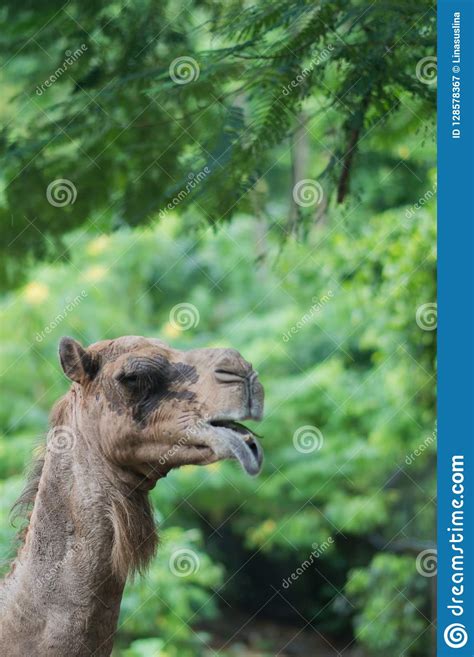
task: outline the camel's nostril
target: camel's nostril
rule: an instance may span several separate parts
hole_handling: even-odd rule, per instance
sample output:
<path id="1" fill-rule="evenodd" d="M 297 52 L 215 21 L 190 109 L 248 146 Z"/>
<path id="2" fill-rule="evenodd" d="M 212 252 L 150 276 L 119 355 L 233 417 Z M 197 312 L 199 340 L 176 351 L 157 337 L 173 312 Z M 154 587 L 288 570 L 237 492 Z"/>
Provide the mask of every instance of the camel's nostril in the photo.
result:
<path id="1" fill-rule="evenodd" d="M 246 379 L 246 375 L 241 373 L 225 369 L 215 369 L 215 376 L 218 381 L 226 383 L 238 382 L 241 383 Z"/>

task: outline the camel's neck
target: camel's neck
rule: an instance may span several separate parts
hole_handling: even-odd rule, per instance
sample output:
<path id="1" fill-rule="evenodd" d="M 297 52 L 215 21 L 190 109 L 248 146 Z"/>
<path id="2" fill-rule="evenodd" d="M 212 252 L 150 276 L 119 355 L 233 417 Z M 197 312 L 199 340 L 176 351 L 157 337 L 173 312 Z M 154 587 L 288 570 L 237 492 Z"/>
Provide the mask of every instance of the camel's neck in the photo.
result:
<path id="1" fill-rule="evenodd" d="M 47 452 L 26 538 L 11 573 L 0 592 L 0 653 L 14 657 L 27 655 L 65 657 L 86 656 L 103 657 L 110 656 L 127 569 L 133 557 L 133 537 L 127 535 L 122 516 L 133 515 L 133 504 L 148 503 L 143 493 L 121 490 L 115 484 L 99 455 L 73 428 L 74 444 L 69 444 L 65 426 L 64 440 L 53 441 Z M 117 544 L 129 540 L 125 548 Z M 111 558 L 114 553 L 124 558 Z"/>

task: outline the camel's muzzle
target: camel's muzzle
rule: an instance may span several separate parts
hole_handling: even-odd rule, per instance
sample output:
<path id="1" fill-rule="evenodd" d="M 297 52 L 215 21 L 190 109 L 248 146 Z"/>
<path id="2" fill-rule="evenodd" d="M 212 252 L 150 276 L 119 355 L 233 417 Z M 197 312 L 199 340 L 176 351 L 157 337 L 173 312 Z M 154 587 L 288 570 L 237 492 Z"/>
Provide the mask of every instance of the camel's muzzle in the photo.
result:
<path id="1" fill-rule="evenodd" d="M 243 468 L 248 474 L 255 475 L 260 472 L 263 460 L 263 452 L 255 433 L 239 422 L 248 419 L 257 421 L 261 420 L 263 412 L 264 394 L 263 388 L 258 379 L 258 374 L 253 370 L 251 365 L 234 354 L 231 360 L 227 354 L 225 360 L 219 362 L 214 372 L 215 379 L 218 383 L 220 392 L 226 391 L 222 411 L 220 415 L 212 414 L 212 418 L 208 423 L 211 430 L 207 437 L 206 443 L 213 450 L 215 457 L 219 460 L 228 458 L 238 460 Z"/>
<path id="2" fill-rule="evenodd" d="M 221 430 L 219 434 L 218 440 L 222 440 L 222 448 L 228 452 L 224 458 L 233 458 L 238 460 L 246 472 L 251 475 L 256 475 L 260 472 L 263 461 L 263 450 L 255 434 L 249 429 L 242 424 L 234 421 L 217 420 L 210 422 L 211 426 Z"/>

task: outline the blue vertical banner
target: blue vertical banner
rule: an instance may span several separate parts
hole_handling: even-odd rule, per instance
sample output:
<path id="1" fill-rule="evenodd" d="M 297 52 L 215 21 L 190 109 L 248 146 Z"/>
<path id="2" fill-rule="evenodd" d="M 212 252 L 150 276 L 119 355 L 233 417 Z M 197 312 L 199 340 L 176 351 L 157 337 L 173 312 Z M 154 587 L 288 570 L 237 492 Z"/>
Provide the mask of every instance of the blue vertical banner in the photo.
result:
<path id="1" fill-rule="evenodd" d="M 474 231 L 474 6 L 474 0 L 440 0 L 438 7 L 438 118 L 438 329 L 439 378 L 438 393 L 438 582 L 437 657 L 461 656 L 466 657 L 474 655 Z"/>

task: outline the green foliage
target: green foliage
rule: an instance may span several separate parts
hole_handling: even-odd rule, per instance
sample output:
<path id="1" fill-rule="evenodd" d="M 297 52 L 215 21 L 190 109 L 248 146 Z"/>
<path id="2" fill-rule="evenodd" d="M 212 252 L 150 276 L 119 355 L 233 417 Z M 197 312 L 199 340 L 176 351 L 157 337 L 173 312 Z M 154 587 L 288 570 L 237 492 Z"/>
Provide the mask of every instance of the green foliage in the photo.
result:
<path id="1" fill-rule="evenodd" d="M 210 594 L 222 583 L 222 572 L 220 567 L 214 564 L 203 550 L 201 537 L 197 530 L 189 530 L 185 532 L 175 527 L 164 531 L 161 537 L 160 555 L 147 575 L 127 587 L 122 605 L 119 623 L 120 631 L 127 636 L 147 637 L 152 632 L 160 638 L 132 644 L 130 655 L 146 656 L 153 647 L 160 648 L 167 657 L 192 657 L 201 652 L 206 637 L 192 628 L 192 621 L 212 618 L 216 611 L 215 599 Z M 179 555 L 182 554 L 184 570 L 179 571 Z"/>
<path id="2" fill-rule="evenodd" d="M 266 200 L 288 201 L 276 180 L 288 182 L 288 155 L 298 149 L 303 141 L 297 127 L 303 122 L 318 153 L 304 177 L 320 178 L 328 197 L 334 190 L 341 201 L 352 188 L 356 199 L 366 178 L 386 169 L 403 181 L 379 201 L 378 211 L 409 202 L 408 188 L 423 180 L 426 172 L 411 152 L 404 168 L 388 150 L 373 148 L 376 139 L 383 139 L 389 122 L 398 122 L 401 134 L 433 131 L 435 91 L 416 76 L 416 62 L 435 50 L 435 11 L 430 0 L 373 3 L 369 6 L 356 0 L 242 3 L 130 1 L 126 3 L 72 0 L 64 7 L 55 0 L 42 3 L 42 13 L 10 0 L 2 4 L 4 30 L 0 47 L 5 60 L 6 105 L 0 109 L 5 124 L 0 145 L 3 158 L 3 195 L 0 207 L 0 222 L 6 245 L 5 274 L 12 285 L 22 272 L 14 261 L 29 254 L 67 255 L 61 236 L 86 222 L 103 230 L 147 222 L 184 191 L 183 208 L 192 207 L 185 224 L 225 222 L 238 211 L 255 211 L 255 200 L 248 190 L 272 189 Z M 65 177 L 78 190 L 75 202 L 60 209 L 47 201 L 48 184 Z M 177 57 L 191 58 L 188 84 L 178 84 L 169 73 Z M 188 190 L 189 177 L 207 169 L 210 174 Z M 296 207 L 301 224 L 309 214 Z"/>
<path id="3" fill-rule="evenodd" d="M 163 653 L 162 651 L 163 645 L 163 641 L 159 639 L 143 639 L 141 640 L 133 641 L 129 648 L 123 652 L 123 657 L 162 657 Z"/>
<path id="4" fill-rule="evenodd" d="M 282 619 L 310 619 L 323 635 L 354 638 L 363 650 L 392 657 L 429 655 L 432 593 L 414 566 L 416 551 L 433 540 L 435 521 L 435 334 L 417 323 L 418 308 L 435 301 L 434 153 L 435 149 L 434 87 L 416 77 L 417 62 L 434 53 L 435 15 L 429 0 L 364 3 L 359 0 L 186 2 L 71 0 L 66 4 L 47 0 L 39 13 L 33 3 L 5 1 L 1 10 L 4 27 L 0 44 L 5 99 L 2 103 L 0 224 L 4 238 L 2 283 L 12 290 L 1 299 L 0 366 L 5 382 L 0 418 L 0 560 L 11 558 L 15 550 L 8 512 L 21 487 L 22 471 L 46 431 L 49 408 L 69 386 L 56 361 L 59 337 L 71 334 L 85 343 L 126 334 L 158 336 L 179 348 L 230 346 L 240 349 L 259 371 L 266 390 L 266 416 L 256 430 L 264 435 L 265 467 L 257 481 L 244 476 L 233 462 L 173 472 L 151 492 L 163 543 L 147 577 L 126 586 L 115 657 L 206 657 L 215 653 L 202 626 L 228 607 Z M 316 206 L 302 207 L 293 201 L 294 184 L 305 177 L 321 184 L 322 196 Z M 199 311 L 199 325 L 185 332 L 169 319 L 174 305 L 191 302 Z M 78 193 L 74 202 L 58 207 L 47 200 L 48 185 L 64 177 Z M 184 549 L 193 553 L 200 567 L 182 578 L 169 567 L 175 553 Z M 177 58 L 192 57 L 189 83 L 179 85 L 169 72 Z"/>
<path id="5" fill-rule="evenodd" d="M 428 585 L 427 579 L 417 575 L 415 568 L 415 559 L 410 557 L 382 554 L 378 554 L 367 568 L 352 570 L 346 589 L 348 594 L 362 611 L 355 617 L 355 629 L 357 638 L 375 654 L 382 651 L 386 654 L 423 654 L 423 641 L 426 641 L 427 628 L 424 618 Z"/>
<path id="6" fill-rule="evenodd" d="M 118 231 L 112 236 L 71 235 L 68 239 L 75 244 L 70 262 L 36 267 L 25 287 L 10 295 L 3 306 L 1 365 L 9 384 L 0 425 L 5 434 L 1 442 L 3 486 L 16 488 L 28 447 L 45 428 L 48 408 L 68 386 L 55 359 L 59 337 L 69 333 L 86 342 L 129 333 L 159 336 L 180 348 L 231 345 L 241 350 L 258 369 L 266 389 L 266 418 L 257 431 L 262 434 L 266 458 L 264 473 L 254 481 L 229 462 L 206 468 L 189 467 L 170 474 L 152 493 L 163 535 L 163 544 L 149 576 L 128 587 L 123 606 L 122 643 L 127 637 L 145 640 L 129 648 L 129 655 L 145 654 L 159 637 L 164 655 L 201 655 L 206 639 L 192 625 L 215 613 L 221 570 L 211 562 L 209 551 L 228 568 L 224 595 L 231 599 L 265 600 L 317 547 L 327 543 L 313 568 L 283 593 L 307 617 L 318 615 L 318 629 L 339 633 L 349 631 L 352 609 L 341 592 L 348 581 L 346 595 L 355 609 L 355 629 L 358 639 L 372 649 L 383 620 L 370 625 L 383 604 L 392 629 L 385 636 L 384 654 L 398 656 L 398 645 L 392 637 L 402 633 L 407 656 L 427 648 L 425 609 L 428 591 L 413 567 L 413 557 L 386 555 L 372 559 L 380 546 L 399 548 L 401 538 L 407 544 L 432 540 L 434 529 L 434 454 L 431 442 L 422 456 L 406 460 L 434 431 L 434 333 L 422 330 L 415 320 L 418 307 L 435 299 L 435 228 L 432 207 L 407 220 L 403 211 L 390 211 L 366 221 L 356 215 L 351 232 L 341 219 L 339 231 L 326 230 L 324 250 L 317 250 L 324 228 L 314 230 L 305 245 L 291 239 L 280 253 L 278 236 L 268 234 L 262 260 L 262 244 L 256 246 L 252 221 L 245 217 L 199 241 L 181 234 L 177 217 L 171 216 L 157 228 Z M 258 583 L 232 574 L 238 567 L 224 545 L 216 544 L 212 526 L 232 533 L 232 552 L 266 559 L 268 581 Z M 169 556 L 178 547 L 190 548 L 198 554 L 201 566 L 191 578 L 178 578 L 169 571 Z M 199 326 L 183 332 L 169 321 L 171 308 L 181 302 L 193 303 L 200 312 Z M 306 453 L 295 448 L 294 433 L 306 424 L 322 431 L 323 443 Z M 198 523 L 206 538 L 206 549 L 195 529 Z M 385 583 L 373 586 L 377 576 Z M 329 586 L 319 573 L 338 587 Z M 394 586 L 403 594 L 393 596 Z"/>

